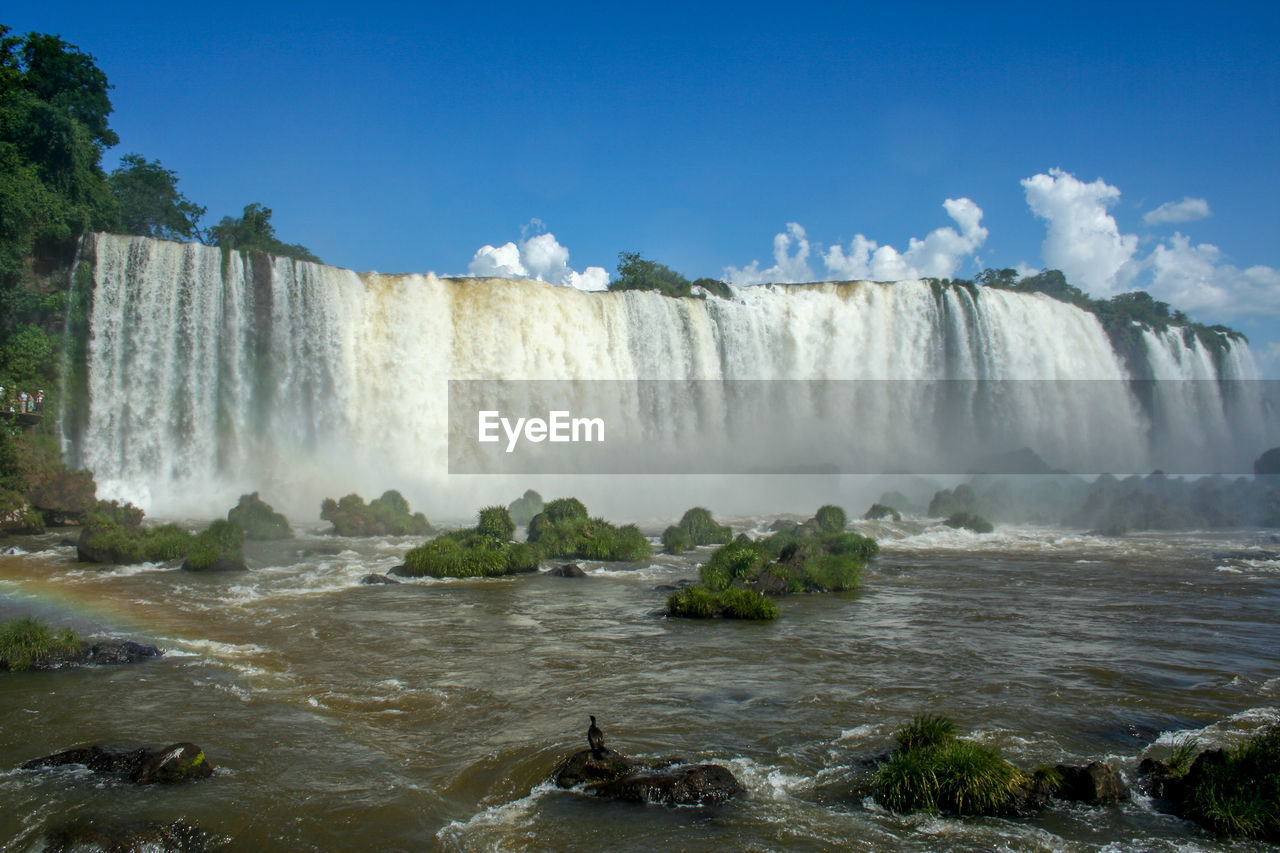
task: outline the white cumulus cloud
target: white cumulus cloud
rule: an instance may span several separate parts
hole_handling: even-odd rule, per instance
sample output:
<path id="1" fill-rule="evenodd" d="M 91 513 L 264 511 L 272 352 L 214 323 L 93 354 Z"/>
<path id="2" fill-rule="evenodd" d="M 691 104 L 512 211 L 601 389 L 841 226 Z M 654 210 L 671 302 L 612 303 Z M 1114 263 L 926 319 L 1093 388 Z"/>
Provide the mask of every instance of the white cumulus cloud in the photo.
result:
<path id="1" fill-rule="evenodd" d="M 1145 214 L 1143 218 L 1144 223 L 1148 225 L 1183 223 L 1210 217 L 1211 212 L 1207 199 L 1186 197 L 1179 202 L 1167 202 Z"/>
<path id="2" fill-rule="evenodd" d="M 1027 201 L 1033 212 L 1048 223 L 1046 237 L 1042 245 L 1043 258 L 1049 267 L 1062 270 L 1068 280 L 1095 296 L 1108 296 L 1127 289 L 1142 267 L 1135 259 L 1139 241 L 1137 235 L 1123 234 L 1107 209 L 1120 198 L 1120 190 L 1099 179 L 1091 183 L 1082 182 L 1070 173 L 1056 168 L 1021 181 Z"/>
<path id="3" fill-rule="evenodd" d="M 531 237 L 522 237 L 519 242 L 509 242 L 499 246 L 486 245 L 477 250 L 468 267 L 468 273 L 473 276 L 488 277 L 528 278 L 583 290 L 596 291 L 608 289 L 609 275 L 603 267 L 591 266 L 580 272 L 569 267 L 569 250 L 558 242 L 553 233 L 545 232 Z"/>
<path id="4" fill-rule="evenodd" d="M 1280 315 L 1280 270 L 1260 265 L 1242 269 L 1225 261 L 1217 246 L 1206 243 L 1193 245 L 1188 237 L 1177 232 L 1171 240 L 1156 247 L 1148 259 L 1154 273 L 1150 290 L 1154 296 L 1188 312 L 1202 311 L 1218 318 L 1256 314 Z"/>
<path id="5" fill-rule="evenodd" d="M 946 199 L 943 208 L 960 229 L 946 225 L 934 230 L 922 239 L 911 238 L 904 252 L 890 245 L 881 245 L 861 234 L 856 235 L 847 247 L 835 245 L 820 253 L 828 279 L 893 281 L 924 277 L 948 278 L 954 276 L 961 264 L 985 242 L 989 231 L 981 225 L 983 210 L 969 198 Z M 787 230 L 774 236 L 774 266 L 762 269 L 758 260 L 741 268 L 727 267 L 723 274 L 730 283 L 741 286 L 763 283 L 788 283 L 813 281 L 816 277 L 807 260 L 816 249 L 799 223 L 788 223 Z"/>

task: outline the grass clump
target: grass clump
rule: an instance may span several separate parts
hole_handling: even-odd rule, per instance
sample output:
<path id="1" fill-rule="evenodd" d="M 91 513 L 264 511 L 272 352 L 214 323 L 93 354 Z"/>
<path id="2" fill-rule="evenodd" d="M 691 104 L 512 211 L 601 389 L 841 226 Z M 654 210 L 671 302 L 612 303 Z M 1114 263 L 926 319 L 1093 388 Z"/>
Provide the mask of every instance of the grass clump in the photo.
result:
<path id="1" fill-rule="evenodd" d="M 735 587 L 719 590 L 713 590 L 703 585 L 693 585 L 672 594 L 667 601 L 667 612 L 669 616 L 695 618 L 727 618 L 762 621 L 777 619 L 780 610 L 774 601 L 761 593 L 744 587 Z"/>
<path id="2" fill-rule="evenodd" d="M 258 492 L 240 496 L 238 505 L 227 512 L 227 521 L 243 530 L 246 538 L 253 540 L 275 540 L 292 538 L 294 534 L 285 516 L 275 511 L 273 507 L 260 499 Z"/>
<path id="3" fill-rule="evenodd" d="M 431 528 L 427 518 L 420 512 L 411 514 L 408 502 L 398 491 L 390 490 L 366 504 L 358 494 L 350 494 L 337 501 L 327 497 L 322 503 L 320 518 L 334 525 L 334 534 L 342 536 L 416 535 L 431 533 Z"/>
<path id="4" fill-rule="evenodd" d="M 815 513 L 814 517 L 823 533 L 834 533 L 843 531 L 847 525 L 848 519 L 845 510 L 835 505 L 824 505 Z"/>
<path id="5" fill-rule="evenodd" d="M 712 544 L 721 544 L 729 542 L 732 537 L 732 531 L 730 527 L 716 523 L 709 510 L 701 507 L 695 507 L 686 511 L 678 524 L 667 528 L 663 535 L 664 552 L 678 554 L 697 546 Z"/>
<path id="6" fill-rule="evenodd" d="M 616 526 L 601 518 L 590 518 L 584 504 L 575 498 L 561 498 L 547 503 L 543 510 L 530 521 L 528 529 L 528 542 L 536 545 L 538 553 L 545 558 L 584 559 L 607 561 L 634 561 L 650 556 L 651 550 L 648 540 L 634 525 Z"/>
<path id="7" fill-rule="evenodd" d="M 977 533 L 990 533 L 995 528 L 991 522 L 979 515 L 966 511 L 958 511 L 948 516 L 944 522 L 946 526 L 958 529 L 967 529 Z"/>
<path id="8" fill-rule="evenodd" d="M 736 581 L 748 579 L 755 576 L 769 562 L 769 555 L 764 546 L 757 542 L 735 541 L 716 549 L 708 560 L 700 569 L 700 575 L 703 585 L 712 590 L 725 590 Z"/>
<path id="9" fill-rule="evenodd" d="M 1233 750 L 1203 752 L 1191 766 L 1185 778 L 1186 785 L 1183 813 L 1207 828 L 1224 835 L 1275 842 L 1280 840 L 1280 725 L 1272 725 L 1261 730 Z"/>
<path id="10" fill-rule="evenodd" d="M 193 538 L 188 548 L 183 568 L 194 571 L 204 571 L 214 567 L 220 560 L 243 565 L 243 546 L 246 534 L 242 528 L 227 520 L 216 520 Z"/>
<path id="11" fill-rule="evenodd" d="M 480 510 L 476 530 L 479 535 L 490 537 L 505 541 L 510 539 L 514 536 L 516 525 L 507 508 L 499 506 L 491 506 Z"/>
<path id="12" fill-rule="evenodd" d="M 954 724 L 942 717 L 924 715 L 915 718 L 897 731 L 898 747 L 888 761 L 878 768 L 873 781 L 874 798 L 891 811 L 903 813 L 922 811 L 958 815 L 998 815 L 1013 812 L 1030 782 L 1029 777 L 1002 757 L 996 749 L 957 737 Z"/>
<path id="13" fill-rule="evenodd" d="M 692 549 L 694 545 L 693 540 L 687 531 L 677 525 L 671 525 L 665 529 L 662 535 L 663 551 L 669 554 L 677 555 Z"/>
<path id="14" fill-rule="evenodd" d="M 0 667 L 15 671 L 25 671 L 56 652 L 74 652 L 80 648 L 81 640 L 69 629 L 65 629 L 56 635 L 42 622 L 32 617 L 26 617 L 6 622 L 0 629 Z"/>
<path id="15" fill-rule="evenodd" d="M 409 551 L 405 556 L 403 574 L 414 577 L 492 577 L 537 570 L 540 559 L 539 549 L 532 544 L 511 542 L 515 527 L 506 507 L 487 507 L 479 511 L 476 527 L 450 531 Z"/>
<path id="16" fill-rule="evenodd" d="M 877 520 L 889 517 L 896 521 L 901 521 L 901 515 L 899 511 L 890 506 L 879 503 L 873 503 L 863 516 L 863 520 Z"/>

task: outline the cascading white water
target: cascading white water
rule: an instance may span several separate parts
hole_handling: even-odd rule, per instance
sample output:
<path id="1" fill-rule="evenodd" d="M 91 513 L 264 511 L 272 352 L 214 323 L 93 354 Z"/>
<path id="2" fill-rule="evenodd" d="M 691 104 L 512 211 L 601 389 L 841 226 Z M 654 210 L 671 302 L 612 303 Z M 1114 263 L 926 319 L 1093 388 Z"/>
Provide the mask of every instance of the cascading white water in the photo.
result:
<path id="1" fill-rule="evenodd" d="M 80 451 L 106 494 L 150 505 L 196 494 L 232 495 L 254 489 L 293 493 L 298 504 L 357 489 L 373 495 L 392 482 L 408 492 L 440 485 L 445 469 L 449 379 L 1112 380 L 1104 394 L 1065 395 L 1048 383 L 1026 383 L 1027 392 L 987 405 L 983 423 L 1062 465 L 1091 454 L 1145 468 L 1155 427 L 1121 382 L 1128 373 L 1094 315 L 1048 297 L 990 289 L 946 288 L 939 299 L 928 282 L 814 284 L 739 288 L 732 299 L 672 299 L 646 292 L 587 293 L 530 281 L 363 273 L 282 259 L 264 263 L 204 246 L 97 234 L 89 367 L 90 415 Z M 884 383 L 874 387 L 850 428 L 873 453 L 882 437 L 907 430 L 925 446 L 949 425 L 923 421 L 910 384 Z M 1235 345 L 1226 353 L 1227 376 L 1219 377 L 1212 358 L 1172 332 L 1146 335 L 1153 375 L 1163 378 L 1240 379 L 1257 375 L 1246 345 Z M 1221 398 L 1204 396 L 1168 403 L 1179 440 L 1206 442 L 1203 426 L 1224 430 Z M 1097 426 L 1084 409 L 1108 411 L 1105 426 Z"/>

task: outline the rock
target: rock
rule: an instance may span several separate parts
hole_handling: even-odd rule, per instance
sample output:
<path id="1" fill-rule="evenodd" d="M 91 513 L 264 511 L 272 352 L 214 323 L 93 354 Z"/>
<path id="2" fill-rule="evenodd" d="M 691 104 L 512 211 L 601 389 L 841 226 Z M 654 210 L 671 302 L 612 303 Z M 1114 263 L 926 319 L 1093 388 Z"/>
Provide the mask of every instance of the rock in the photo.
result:
<path id="1" fill-rule="evenodd" d="M 216 848 L 226 841 L 181 820 L 165 823 L 146 821 L 124 821 L 107 818 L 78 818 L 47 833 L 45 853 L 70 853 L 74 851 L 102 851 L 106 853 L 126 853 L 146 850 L 161 853 L 197 853 Z"/>
<path id="2" fill-rule="evenodd" d="M 400 582 L 386 575 L 374 573 L 364 576 L 359 583 L 366 585 L 391 584 L 398 585 Z"/>
<path id="3" fill-rule="evenodd" d="M 1059 764 L 1055 768 L 1062 778 L 1062 783 L 1056 794 L 1059 799 L 1081 802 L 1092 805 L 1103 805 L 1115 803 L 1129 799 L 1129 790 L 1118 771 L 1109 765 L 1098 761 L 1094 761 L 1083 767 Z"/>
<path id="4" fill-rule="evenodd" d="M 407 568 L 406 564 L 401 564 L 389 569 L 386 576 L 405 577 L 409 576 L 407 572 Z"/>
<path id="5" fill-rule="evenodd" d="M 787 531 L 794 530 L 800 525 L 796 522 L 784 519 L 777 519 L 770 525 L 769 530 L 772 532 Z"/>
<path id="6" fill-rule="evenodd" d="M 137 784 L 166 784 L 206 778 L 212 774 L 213 768 L 200 747 L 188 742 L 174 744 L 161 750 L 154 750 L 144 747 L 120 750 L 112 750 L 100 745 L 77 748 L 28 761 L 22 765 L 22 769 L 38 769 L 76 764 L 83 765 L 92 772 L 119 776 Z"/>
<path id="7" fill-rule="evenodd" d="M 722 766 L 713 764 L 683 765 L 643 771 L 594 786 L 594 793 L 598 796 L 636 802 L 672 805 L 719 805 L 744 790 L 730 771 Z"/>
<path id="8" fill-rule="evenodd" d="M 547 570 L 543 574 L 547 576 L 573 578 L 580 578 L 587 577 L 587 573 L 576 563 L 567 563 Z"/>
<path id="9" fill-rule="evenodd" d="M 749 535 L 745 533 L 740 533 L 736 536 L 734 541 L 740 543 L 749 543 L 754 541 Z"/>
<path id="10" fill-rule="evenodd" d="M 92 643 L 89 650 L 89 662 L 102 665 L 111 665 L 133 663 L 150 658 L 162 656 L 163 652 L 154 645 L 145 645 L 130 641 L 108 640 L 100 640 Z"/>
<path id="11" fill-rule="evenodd" d="M 169 746 L 163 750 L 149 755 L 130 775 L 130 780 L 139 785 L 152 784 L 168 784 L 206 778 L 212 775 L 213 769 L 201 748 L 193 743 L 184 742 Z"/>
<path id="12" fill-rule="evenodd" d="M 644 764 L 628 758 L 612 750 L 606 748 L 600 758 L 595 758 L 591 750 L 587 749 L 575 753 L 562 761 L 553 774 L 553 780 L 558 787 L 565 788 L 574 787 L 585 782 L 611 781 L 645 768 Z"/>
<path id="13" fill-rule="evenodd" d="M 590 749 L 577 752 L 562 762 L 553 775 L 556 786 L 566 788 L 586 784 L 588 789 L 597 796 L 635 802 L 672 805 L 713 805 L 722 803 L 744 790 L 728 769 L 715 764 L 690 764 L 678 759 L 649 763 L 631 759 L 607 748 L 601 758 L 595 758 Z"/>
<path id="14" fill-rule="evenodd" d="M 694 584 L 696 582 L 691 579 L 682 579 L 670 584 L 664 584 L 654 587 L 654 591 L 661 592 L 674 592 Z"/>
<path id="15" fill-rule="evenodd" d="M 746 583 L 748 586 L 765 595 L 776 597 L 787 596 L 791 591 L 788 581 L 767 567 Z"/>
<path id="16" fill-rule="evenodd" d="M 77 547 L 77 541 L 69 538 L 63 538 L 59 543 L 59 547 Z"/>
<path id="17" fill-rule="evenodd" d="M 1165 762 L 1158 759 L 1144 758 L 1138 768 L 1139 788 L 1147 795 L 1155 799 L 1175 802 L 1181 799 L 1183 788 L 1182 780 L 1176 777 L 1171 767 Z"/>
<path id="18" fill-rule="evenodd" d="M 223 556 L 219 556 L 211 565 L 201 568 L 196 568 L 192 566 L 190 560 L 184 560 L 181 568 L 186 571 L 192 571 L 208 573 L 221 572 L 234 572 L 247 571 L 247 567 L 243 561 Z"/>

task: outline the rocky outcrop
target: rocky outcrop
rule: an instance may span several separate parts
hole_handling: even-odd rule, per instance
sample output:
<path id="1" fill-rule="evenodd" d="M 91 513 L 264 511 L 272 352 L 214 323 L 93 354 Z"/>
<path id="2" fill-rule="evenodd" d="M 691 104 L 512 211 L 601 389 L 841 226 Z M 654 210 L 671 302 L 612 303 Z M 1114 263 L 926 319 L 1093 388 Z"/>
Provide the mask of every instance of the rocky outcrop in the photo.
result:
<path id="1" fill-rule="evenodd" d="M 1130 795 L 1128 787 L 1118 771 L 1109 765 L 1099 761 L 1092 761 L 1086 766 L 1077 766 L 1058 764 L 1055 769 L 1061 777 L 1061 783 L 1057 788 L 1055 796 L 1060 799 L 1081 802 L 1090 805 L 1107 805 L 1117 803 L 1128 799 Z"/>
<path id="2" fill-rule="evenodd" d="M 84 766 L 94 773 L 114 775 L 140 785 L 155 784 L 169 784 L 203 779 L 212 775 L 213 767 L 200 747 L 190 742 L 179 742 L 159 750 L 142 747 L 120 750 L 109 749 L 100 745 L 76 748 L 29 761 L 22 765 L 22 769 L 31 770 L 79 764 Z"/>
<path id="3" fill-rule="evenodd" d="M 649 762 L 630 758 L 607 748 L 598 756 L 588 749 L 573 754 L 560 763 L 553 775 L 554 784 L 563 788 L 583 786 L 597 796 L 625 801 L 669 805 L 716 805 L 726 801 L 744 790 L 730 771 L 723 766 L 711 764 L 692 764 L 679 759 Z"/>
<path id="4" fill-rule="evenodd" d="M 32 671 L 49 671 L 78 666 L 132 664 L 163 655 L 163 651 L 155 646 L 120 640 L 94 640 L 82 642 L 74 649 L 55 649 L 34 660 L 28 668 Z M 0 660 L 0 670 L 8 667 Z"/>
<path id="5" fill-rule="evenodd" d="M 577 578 L 582 578 L 587 577 L 587 573 L 576 563 L 566 563 L 551 568 L 544 572 L 543 575 L 554 577 Z"/>
<path id="6" fill-rule="evenodd" d="M 401 582 L 384 574 L 372 573 L 362 578 L 360 582 L 363 585 L 388 585 L 386 584 L 397 585 Z"/>
<path id="7" fill-rule="evenodd" d="M 198 564 L 189 558 L 184 561 L 181 568 L 185 571 L 191 571 L 207 573 L 236 572 L 248 571 L 248 567 L 242 560 L 229 556 L 224 555 L 218 557 L 207 565 Z"/>

